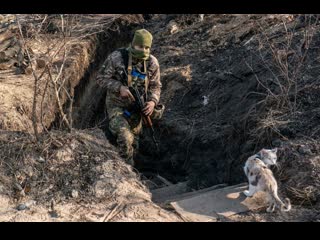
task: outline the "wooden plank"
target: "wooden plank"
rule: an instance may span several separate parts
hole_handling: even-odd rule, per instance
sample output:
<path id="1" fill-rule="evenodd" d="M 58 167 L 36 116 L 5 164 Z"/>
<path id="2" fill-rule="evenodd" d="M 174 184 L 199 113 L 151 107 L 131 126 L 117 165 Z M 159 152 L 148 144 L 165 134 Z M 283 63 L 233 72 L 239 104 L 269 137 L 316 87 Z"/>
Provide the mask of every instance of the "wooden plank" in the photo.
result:
<path id="1" fill-rule="evenodd" d="M 187 182 L 182 182 L 180 183 L 165 187 L 156 189 L 152 191 L 151 190 L 152 196 L 152 200 L 155 202 L 163 202 L 175 196 L 185 193 L 187 190 Z"/>
<path id="2" fill-rule="evenodd" d="M 197 195 L 180 201 L 172 202 L 171 205 L 183 218 L 190 219 L 190 221 L 213 221 L 218 218 L 225 217 L 227 218 L 235 214 L 258 209 L 262 208 L 266 206 L 265 194 L 261 192 L 256 194 L 251 198 L 247 198 L 242 192 L 247 189 L 247 184 L 242 184 L 220 189 L 219 189 L 203 193 Z"/>
<path id="3" fill-rule="evenodd" d="M 215 214 L 202 214 L 194 213 L 186 209 L 180 205 L 176 203 L 171 203 L 171 204 L 184 221 L 191 222 L 216 222 L 217 220 L 217 216 L 216 218 Z"/>
<path id="4" fill-rule="evenodd" d="M 219 184 L 208 188 L 203 189 L 196 191 L 188 192 L 181 194 L 173 196 L 169 198 L 168 197 L 166 201 L 164 201 L 165 204 L 169 204 L 170 202 L 174 202 L 178 201 L 195 196 L 200 194 L 203 193 L 227 186 L 227 184 Z"/>

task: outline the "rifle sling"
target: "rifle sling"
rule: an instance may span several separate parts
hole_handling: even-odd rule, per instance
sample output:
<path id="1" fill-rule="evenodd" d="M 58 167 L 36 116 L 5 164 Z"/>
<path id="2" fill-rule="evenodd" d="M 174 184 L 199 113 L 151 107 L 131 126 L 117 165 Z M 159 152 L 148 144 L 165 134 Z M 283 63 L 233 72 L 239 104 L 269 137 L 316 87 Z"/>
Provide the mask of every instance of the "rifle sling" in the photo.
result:
<path id="1" fill-rule="evenodd" d="M 128 87 L 132 87 L 132 74 L 131 76 L 132 72 L 132 55 L 129 51 L 129 55 L 128 58 L 129 56 L 128 67 L 128 76 L 127 74 L 128 78 Z"/>
<path id="2" fill-rule="evenodd" d="M 146 66 L 146 62 L 144 59 L 144 73 L 146 74 L 145 85 L 145 95 L 147 100 L 147 93 L 148 87 L 148 83 L 149 77 L 148 79 L 148 74 Z"/>

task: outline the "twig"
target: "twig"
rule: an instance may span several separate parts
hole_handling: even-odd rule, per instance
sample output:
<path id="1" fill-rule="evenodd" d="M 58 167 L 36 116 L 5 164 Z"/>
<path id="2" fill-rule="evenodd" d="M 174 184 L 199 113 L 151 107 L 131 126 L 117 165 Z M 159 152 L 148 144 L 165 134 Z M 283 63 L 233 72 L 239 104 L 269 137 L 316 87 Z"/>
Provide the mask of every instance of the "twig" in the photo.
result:
<path id="1" fill-rule="evenodd" d="M 123 200 L 121 200 L 121 202 L 116 205 L 112 211 L 108 213 L 108 215 L 104 218 L 102 222 L 107 222 L 117 215 L 119 212 L 115 213 L 118 208 L 122 205 Z"/>
<path id="2" fill-rule="evenodd" d="M 35 80 L 34 83 L 34 94 L 33 99 L 32 116 L 32 120 L 33 124 L 34 132 L 37 142 L 39 142 L 39 135 L 37 127 L 36 109 L 37 101 L 37 95 L 38 83 L 39 79 L 35 72 L 31 59 L 30 54 L 26 45 L 26 42 L 23 36 L 23 35 L 18 15 L 16 15 L 17 22 L 21 38 L 23 42 L 23 44 L 29 60 L 33 76 Z"/>
<path id="3" fill-rule="evenodd" d="M 49 134 L 49 132 L 47 128 L 43 122 L 43 104 L 44 100 L 47 90 L 49 83 L 49 79 L 47 79 L 44 90 L 41 101 L 40 108 L 40 119 L 41 117 L 40 121 L 43 128 L 46 132 L 47 133 Z"/>
<path id="4" fill-rule="evenodd" d="M 40 24 L 40 26 L 37 33 L 39 34 L 41 30 L 43 24 L 47 19 L 48 15 L 46 14 L 44 18 Z"/>
<path id="5" fill-rule="evenodd" d="M 59 96 L 59 92 L 57 87 L 57 83 L 56 82 L 57 78 L 54 80 L 52 76 L 51 72 L 49 68 L 47 68 L 49 76 L 50 79 L 54 86 L 55 94 L 56 99 L 60 113 L 62 116 L 62 121 L 64 121 L 71 132 L 72 129 L 68 120 L 64 112 L 63 113 L 63 109 Z"/>

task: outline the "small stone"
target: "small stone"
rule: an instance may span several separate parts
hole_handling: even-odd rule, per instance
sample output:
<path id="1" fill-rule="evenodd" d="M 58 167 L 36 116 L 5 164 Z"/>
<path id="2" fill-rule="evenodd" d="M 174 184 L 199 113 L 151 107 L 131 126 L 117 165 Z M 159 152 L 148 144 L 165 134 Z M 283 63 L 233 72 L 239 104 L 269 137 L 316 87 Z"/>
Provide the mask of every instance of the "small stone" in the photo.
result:
<path id="1" fill-rule="evenodd" d="M 19 183 L 14 183 L 15 190 L 16 188 L 17 190 L 22 191 L 23 189 Z"/>
<path id="2" fill-rule="evenodd" d="M 30 208 L 25 204 L 20 204 L 17 206 L 17 210 L 20 211 L 25 210 Z"/>
<path id="3" fill-rule="evenodd" d="M 206 106 L 209 102 L 209 98 L 206 96 L 201 97 L 203 98 L 203 106 Z"/>
<path id="4" fill-rule="evenodd" d="M 172 19 L 172 22 L 171 20 L 167 26 L 168 31 L 170 34 L 174 34 L 174 33 L 178 32 L 179 28 L 178 29 L 178 24 L 174 21 Z"/>
<path id="5" fill-rule="evenodd" d="M 55 211 L 50 211 L 49 213 L 52 219 L 53 218 L 58 218 L 59 216 L 57 212 Z"/>
<path id="6" fill-rule="evenodd" d="M 45 162 L 45 159 L 41 157 L 38 159 L 38 162 L 43 163 Z"/>
<path id="7" fill-rule="evenodd" d="M 78 191 L 76 190 L 72 190 L 72 193 L 71 194 L 73 198 L 77 198 L 79 195 Z"/>

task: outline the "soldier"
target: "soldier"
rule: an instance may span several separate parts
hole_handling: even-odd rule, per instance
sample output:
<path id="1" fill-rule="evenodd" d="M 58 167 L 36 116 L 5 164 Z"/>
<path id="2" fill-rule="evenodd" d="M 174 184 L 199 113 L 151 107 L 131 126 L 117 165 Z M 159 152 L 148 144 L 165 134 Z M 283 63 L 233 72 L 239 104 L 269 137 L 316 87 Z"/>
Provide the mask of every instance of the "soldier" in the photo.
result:
<path id="1" fill-rule="evenodd" d="M 150 52 L 153 37 L 146 29 L 136 30 L 131 44 L 129 48 L 118 49 L 110 54 L 105 61 L 97 76 L 97 83 L 107 92 L 106 101 L 106 106 L 108 115 L 110 132 L 116 137 L 120 154 L 129 164 L 134 165 L 133 157 L 138 149 L 139 136 L 142 130 L 142 123 L 141 114 L 155 118 L 160 118 L 164 110 L 164 106 L 158 105 L 161 91 L 160 72 L 158 61 Z M 127 86 L 136 86 L 140 94 L 144 97 L 145 105 L 142 112 L 135 110 L 135 99 Z M 161 107 L 157 111 L 157 105 Z"/>

